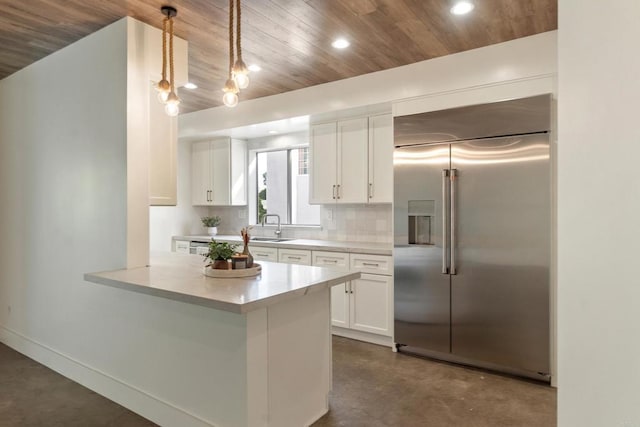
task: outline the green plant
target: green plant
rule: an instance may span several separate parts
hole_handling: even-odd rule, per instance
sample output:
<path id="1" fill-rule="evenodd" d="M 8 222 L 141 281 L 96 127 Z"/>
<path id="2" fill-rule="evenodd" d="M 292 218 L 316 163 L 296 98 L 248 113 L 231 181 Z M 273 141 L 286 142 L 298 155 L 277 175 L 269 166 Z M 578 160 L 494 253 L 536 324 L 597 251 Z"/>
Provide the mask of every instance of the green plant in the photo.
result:
<path id="1" fill-rule="evenodd" d="M 213 238 L 209 245 L 209 251 L 204 255 L 205 259 L 210 259 L 211 261 L 222 260 L 227 260 L 233 256 L 236 252 L 237 245 L 230 244 L 226 242 L 216 242 Z"/>
<path id="2" fill-rule="evenodd" d="M 221 218 L 218 216 L 215 216 L 211 217 L 202 217 L 201 220 L 204 226 L 208 228 L 211 227 L 217 227 L 221 222 Z"/>
<path id="3" fill-rule="evenodd" d="M 266 201 L 266 196 L 267 190 L 266 186 L 267 182 L 267 174 L 266 172 L 262 174 L 264 188 L 258 192 L 258 200 L 257 204 L 258 208 L 258 222 L 261 223 L 263 216 L 267 214 L 267 211 L 264 206 L 264 202 Z"/>

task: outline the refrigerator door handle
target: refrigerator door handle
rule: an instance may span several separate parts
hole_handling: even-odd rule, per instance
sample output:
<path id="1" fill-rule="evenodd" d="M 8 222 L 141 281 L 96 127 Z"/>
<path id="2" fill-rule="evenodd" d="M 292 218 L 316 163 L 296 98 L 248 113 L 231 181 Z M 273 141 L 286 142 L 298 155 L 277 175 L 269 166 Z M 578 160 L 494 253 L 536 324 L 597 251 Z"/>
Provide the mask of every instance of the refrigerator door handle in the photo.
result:
<path id="1" fill-rule="evenodd" d="M 457 173 L 457 169 L 451 169 L 449 174 L 451 186 L 450 187 L 450 275 L 457 275 L 456 256 L 456 241 L 457 227 L 456 223 L 457 211 L 456 201 Z"/>
<path id="2" fill-rule="evenodd" d="M 442 172 L 442 239 L 443 243 L 442 254 L 442 274 L 449 274 L 448 257 L 448 253 L 449 251 L 448 247 L 447 234 L 447 197 L 449 182 L 449 169 L 443 169 Z"/>

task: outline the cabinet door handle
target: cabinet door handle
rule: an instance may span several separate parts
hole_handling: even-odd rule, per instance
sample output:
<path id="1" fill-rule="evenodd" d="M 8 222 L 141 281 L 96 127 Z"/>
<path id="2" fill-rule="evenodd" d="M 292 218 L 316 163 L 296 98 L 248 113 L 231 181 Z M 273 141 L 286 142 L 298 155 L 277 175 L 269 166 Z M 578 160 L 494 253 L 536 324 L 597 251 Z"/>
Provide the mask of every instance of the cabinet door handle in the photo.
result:
<path id="1" fill-rule="evenodd" d="M 336 186 L 334 183 L 332 191 L 333 199 L 336 199 Z"/>
<path id="2" fill-rule="evenodd" d="M 325 260 L 322 262 L 327 263 L 335 263 L 333 264 L 337 263 L 337 260 Z"/>
<path id="3" fill-rule="evenodd" d="M 292 259 L 299 260 L 302 258 L 298 256 L 287 256 L 288 259 Z"/>
<path id="4" fill-rule="evenodd" d="M 339 183 L 337 186 L 337 199 L 340 199 L 341 197 L 341 186 Z"/>
<path id="5" fill-rule="evenodd" d="M 371 263 L 363 262 L 363 266 L 366 266 L 379 267 L 379 264 L 377 263 Z"/>
<path id="6" fill-rule="evenodd" d="M 373 198 L 373 183 L 369 183 L 368 194 L 369 192 L 369 199 Z"/>

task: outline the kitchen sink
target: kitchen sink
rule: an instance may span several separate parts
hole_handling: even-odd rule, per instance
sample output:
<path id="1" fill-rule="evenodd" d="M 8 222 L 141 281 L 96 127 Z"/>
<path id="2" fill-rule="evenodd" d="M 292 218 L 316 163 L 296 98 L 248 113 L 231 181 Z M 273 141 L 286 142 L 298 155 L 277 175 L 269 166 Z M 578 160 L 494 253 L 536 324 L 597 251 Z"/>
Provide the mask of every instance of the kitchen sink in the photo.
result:
<path id="1" fill-rule="evenodd" d="M 295 239 L 287 238 L 280 238 L 262 237 L 255 237 L 251 238 L 251 241 L 262 242 L 284 242 L 293 240 Z"/>

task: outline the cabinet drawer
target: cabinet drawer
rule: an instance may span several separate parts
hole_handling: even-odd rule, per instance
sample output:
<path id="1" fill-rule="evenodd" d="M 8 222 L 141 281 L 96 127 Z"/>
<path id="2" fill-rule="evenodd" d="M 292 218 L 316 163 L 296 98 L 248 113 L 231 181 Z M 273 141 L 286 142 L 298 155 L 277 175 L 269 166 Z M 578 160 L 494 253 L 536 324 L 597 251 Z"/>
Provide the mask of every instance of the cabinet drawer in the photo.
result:
<path id="1" fill-rule="evenodd" d="M 312 251 L 312 265 L 316 266 L 331 267 L 342 270 L 349 270 L 349 254 L 347 253 L 332 252 L 318 251 Z"/>
<path id="2" fill-rule="evenodd" d="M 368 255 L 364 254 L 350 254 L 350 268 L 353 270 L 357 270 L 366 273 L 388 275 L 393 275 L 393 260 L 391 256 Z"/>
<path id="3" fill-rule="evenodd" d="M 295 264 L 307 265 L 311 265 L 311 251 L 306 250 L 288 249 L 278 249 L 278 258 L 279 262 Z"/>
<path id="4" fill-rule="evenodd" d="M 180 253 L 184 253 L 189 254 L 189 250 L 190 242 L 188 241 L 175 241 L 175 252 Z"/>
<path id="5" fill-rule="evenodd" d="M 265 247 L 254 246 L 250 246 L 250 251 L 256 262 L 261 260 L 265 261 L 278 262 L 278 252 L 277 248 Z"/>
<path id="6" fill-rule="evenodd" d="M 197 250 L 195 251 L 197 255 L 206 255 L 209 251 L 209 247 L 207 246 L 199 246 L 195 248 Z"/>

